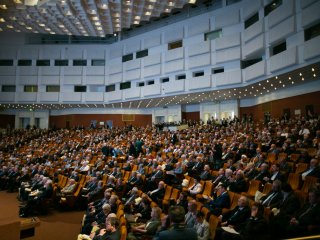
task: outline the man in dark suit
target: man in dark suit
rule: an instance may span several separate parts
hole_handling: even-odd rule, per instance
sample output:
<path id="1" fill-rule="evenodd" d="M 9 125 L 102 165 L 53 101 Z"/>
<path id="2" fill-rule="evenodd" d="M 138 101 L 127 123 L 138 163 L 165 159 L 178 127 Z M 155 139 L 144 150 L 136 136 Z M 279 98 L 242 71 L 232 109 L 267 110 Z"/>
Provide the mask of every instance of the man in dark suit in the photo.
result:
<path id="1" fill-rule="evenodd" d="M 271 172 L 270 177 L 265 177 L 263 180 L 266 182 L 271 183 L 275 181 L 276 180 L 280 180 L 281 182 L 285 182 L 286 179 L 284 175 L 280 172 L 280 168 L 279 164 L 273 164 L 271 167 Z"/>
<path id="2" fill-rule="evenodd" d="M 229 190 L 233 192 L 239 193 L 244 192 L 246 192 L 248 188 L 248 185 L 244 177 L 244 174 L 242 170 L 238 170 L 236 173 L 236 177 L 235 177 L 234 181 L 231 182 L 229 186 Z"/>
<path id="3" fill-rule="evenodd" d="M 230 206 L 230 197 L 224 184 L 222 184 L 217 186 L 214 192 L 214 199 L 210 200 L 209 198 L 209 202 L 204 206 L 207 207 L 210 211 L 211 213 L 217 216 L 219 216 L 221 213 L 223 208 L 229 208 Z"/>
<path id="4" fill-rule="evenodd" d="M 265 179 L 265 177 L 270 178 L 270 174 L 268 170 L 268 164 L 264 163 L 261 166 L 261 167 L 260 171 L 257 172 L 254 178 L 256 180 L 258 180 L 265 183 L 264 177 Z"/>
<path id="5" fill-rule="evenodd" d="M 206 180 L 210 180 L 211 179 L 210 168 L 210 167 L 207 163 L 204 167 L 204 168 L 200 175 L 200 179 L 206 181 Z"/>
<path id="6" fill-rule="evenodd" d="M 169 218 L 170 228 L 166 228 L 166 222 L 168 221 L 163 221 L 164 224 L 162 224 L 162 229 L 166 229 L 165 230 L 158 232 L 158 234 L 153 238 L 156 240 L 197 240 L 198 238 L 197 234 L 194 228 L 186 228 L 184 221 L 185 221 L 185 212 L 182 206 L 174 206 L 169 209 Z"/>
<path id="7" fill-rule="evenodd" d="M 149 197 L 150 197 L 154 202 L 159 203 L 159 200 L 162 200 L 164 196 L 165 192 L 165 183 L 162 181 L 161 180 L 158 184 L 158 188 L 152 191 L 148 192 Z"/>
<path id="8" fill-rule="evenodd" d="M 270 192 L 265 196 L 260 199 L 261 201 L 261 203 L 264 207 L 277 208 L 279 207 L 283 199 L 283 195 L 281 189 L 282 188 L 281 181 L 277 180 L 275 180 L 272 185 L 272 188 Z"/>
<path id="9" fill-rule="evenodd" d="M 308 169 L 304 172 L 301 174 L 303 180 L 304 180 L 306 176 L 311 176 L 315 177 L 320 178 L 320 170 L 319 163 L 318 159 L 314 158 L 310 160 L 310 165 L 309 169 Z"/>

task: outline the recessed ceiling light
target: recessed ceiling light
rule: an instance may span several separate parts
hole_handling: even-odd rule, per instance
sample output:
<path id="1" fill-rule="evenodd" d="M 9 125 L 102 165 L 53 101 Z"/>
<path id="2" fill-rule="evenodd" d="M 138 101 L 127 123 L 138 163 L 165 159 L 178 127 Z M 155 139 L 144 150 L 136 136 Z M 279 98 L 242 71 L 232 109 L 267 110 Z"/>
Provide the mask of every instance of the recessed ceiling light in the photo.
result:
<path id="1" fill-rule="evenodd" d="M 304 80 L 303 76 L 301 80 L 304 81 Z"/>
<path id="2" fill-rule="evenodd" d="M 315 71 L 314 68 L 310 69 L 314 72 Z"/>
<path id="3" fill-rule="evenodd" d="M 5 22 L 5 19 L 4 18 L 0 18 L 0 22 Z"/>
<path id="4" fill-rule="evenodd" d="M 4 4 L 2 5 L 0 5 L 0 8 L 4 10 L 8 9 L 6 8 L 8 7 Z"/>
<path id="5" fill-rule="evenodd" d="M 316 74 L 314 72 L 313 77 L 316 77 Z"/>
<path id="6" fill-rule="evenodd" d="M 299 73 L 300 76 L 302 76 L 302 73 Z"/>

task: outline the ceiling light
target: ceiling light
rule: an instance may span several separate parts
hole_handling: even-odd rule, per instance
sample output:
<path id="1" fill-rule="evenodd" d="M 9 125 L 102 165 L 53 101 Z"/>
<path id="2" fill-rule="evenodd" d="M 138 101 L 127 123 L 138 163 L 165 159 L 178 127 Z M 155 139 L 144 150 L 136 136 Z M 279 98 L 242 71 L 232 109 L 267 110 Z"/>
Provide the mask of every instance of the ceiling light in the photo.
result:
<path id="1" fill-rule="evenodd" d="M 93 16 L 92 19 L 94 21 L 98 21 L 100 19 L 96 16 Z"/>
<path id="2" fill-rule="evenodd" d="M 285 87 L 285 84 L 283 84 L 283 87 Z"/>
<path id="3" fill-rule="evenodd" d="M 275 79 L 278 79 L 278 76 L 276 76 Z M 268 83 L 268 80 L 267 81 Z"/>
<path id="4" fill-rule="evenodd" d="M 95 22 L 94 25 L 97 26 L 101 26 L 101 23 L 99 22 Z"/>
<path id="5" fill-rule="evenodd" d="M 291 77 L 287 78 L 290 80 L 291 80 Z"/>
<path id="6" fill-rule="evenodd" d="M 313 77 L 316 77 L 316 74 L 314 72 Z"/>
<path id="7" fill-rule="evenodd" d="M 304 80 L 303 76 L 301 80 L 304 81 Z"/>
<path id="8" fill-rule="evenodd" d="M 31 30 L 32 30 L 32 27 L 28 26 L 27 25 L 26 29 Z"/>
<path id="9" fill-rule="evenodd" d="M 7 29 L 8 28 L 12 29 L 14 27 L 11 25 L 7 25 Z"/>
<path id="10" fill-rule="evenodd" d="M 5 22 L 5 19 L 4 18 L 0 18 L 0 22 Z"/>
<path id="11" fill-rule="evenodd" d="M 189 4 L 195 4 L 196 2 L 196 0 L 189 0 Z"/>
<path id="12" fill-rule="evenodd" d="M 310 69 L 314 72 L 315 71 L 314 68 Z"/>
<path id="13" fill-rule="evenodd" d="M 7 6 L 3 4 L 4 5 L 0 5 L 0 9 L 6 10 L 7 8 Z"/>
<path id="14" fill-rule="evenodd" d="M 144 15 L 148 16 L 152 14 L 151 13 L 150 11 L 146 11 Z"/>
<path id="15" fill-rule="evenodd" d="M 302 76 L 302 73 L 299 73 L 300 76 Z"/>

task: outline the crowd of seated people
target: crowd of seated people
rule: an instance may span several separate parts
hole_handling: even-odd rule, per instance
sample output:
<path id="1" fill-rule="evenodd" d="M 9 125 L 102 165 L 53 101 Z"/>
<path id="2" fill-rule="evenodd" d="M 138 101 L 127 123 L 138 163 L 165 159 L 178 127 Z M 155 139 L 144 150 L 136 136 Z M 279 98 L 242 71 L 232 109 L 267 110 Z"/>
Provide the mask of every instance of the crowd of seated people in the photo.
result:
<path id="1" fill-rule="evenodd" d="M 268 123 L 241 122 L 237 119 L 223 122 L 212 121 L 189 124 L 189 128 L 173 132 L 160 130 L 154 126 L 104 129 L 16 130 L 1 136 L 0 147 L 0 189 L 10 191 L 18 191 L 18 197 L 22 202 L 21 217 L 37 214 L 36 206 L 46 204 L 45 199 L 50 199 L 57 205 L 65 209 L 74 208 L 86 208 L 80 239 L 102 239 L 109 231 L 118 233 L 124 226 L 132 238 L 139 238 L 147 232 L 146 237 L 162 237 L 170 227 L 185 229 L 190 227 L 200 240 L 216 239 L 252 239 L 255 235 L 275 238 L 317 234 L 320 228 L 319 212 L 320 204 L 319 184 L 320 172 L 319 162 L 320 152 L 320 120 L 316 118 L 306 119 L 301 117 L 296 119 L 270 119 Z M 185 213 L 185 226 L 182 222 L 176 223 L 169 216 L 176 212 Z M 158 225 L 157 231 L 148 232 L 146 222 L 156 220 Z M 247 209 L 241 222 L 234 222 L 240 210 Z M 287 209 L 289 200 L 299 207 Z M 114 234 L 115 239 L 127 233 L 121 230 L 121 234 Z M 260 193 L 260 198 L 255 198 L 255 193 Z M 159 224 L 160 218 L 168 219 Z M 129 222 L 137 224 L 131 228 Z M 263 225 L 264 229 L 256 231 Z"/>

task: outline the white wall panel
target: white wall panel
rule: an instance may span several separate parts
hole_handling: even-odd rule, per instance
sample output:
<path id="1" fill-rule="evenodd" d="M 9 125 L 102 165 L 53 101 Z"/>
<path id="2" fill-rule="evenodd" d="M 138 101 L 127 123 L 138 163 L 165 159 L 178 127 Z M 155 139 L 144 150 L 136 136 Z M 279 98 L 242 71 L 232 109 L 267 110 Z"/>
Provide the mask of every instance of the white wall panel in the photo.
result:
<path id="1" fill-rule="evenodd" d="M 15 98 L 15 93 L 13 92 L 1 92 L 0 97 L 0 101 L 3 102 L 12 102 L 10 103 L 14 102 Z"/>
<path id="2" fill-rule="evenodd" d="M 64 84 L 81 84 L 82 82 L 82 77 L 80 76 L 64 76 Z"/>
<path id="3" fill-rule="evenodd" d="M 295 2 L 291 0 L 289 1 L 283 1 L 283 4 L 273 11 L 268 15 L 268 22 L 269 28 L 273 28 L 272 27 L 285 19 L 289 18 L 293 13 L 293 2 Z"/>
<path id="4" fill-rule="evenodd" d="M 33 84 L 31 85 L 37 84 L 38 80 L 38 76 L 19 76 L 18 78 L 19 80 L 17 81 L 21 84 L 27 84 L 25 85 Z"/>
<path id="5" fill-rule="evenodd" d="M 57 92 L 41 92 L 39 93 L 40 101 L 43 102 L 58 102 L 59 100 L 59 93 Z"/>
<path id="6" fill-rule="evenodd" d="M 239 10 L 237 9 L 232 10 L 228 11 L 228 13 L 227 15 L 225 10 L 222 14 L 217 15 L 215 19 L 215 29 L 221 28 L 226 26 L 238 23 L 240 19 L 239 16 Z"/>
<path id="7" fill-rule="evenodd" d="M 102 92 L 86 92 L 85 95 L 85 101 L 88 102 L 103 102 L 104 98 L 104 93 Z"/>
<path id="8" fill-rule="evenodd" d="M 251 1 L 253 0 L 246 0 L 244 3 L 244 7 L 242 9 L 243 13 L 243 17 L 245 20 L 247 19 L 257 12 L 258 12 L 261 5 L 261 1 L 259 0 Z"/>
<path id="9" fill-rule="evenodd" d="M 204 66 L 210 65 L 210 57 L 211 57 L 210 53 L 206 53 L 208 54 L 204 54 L 195 56 L 189 58 L 189 67 L 190 69 L 193 68 Z"/>
<path id="10" fill-rule="evenodd" d="M 115 64 L 111 64 L 109 70 L 110 74 L 121 73 L 122 71 L 122 63 L 117 63 Z"/>
<path id="11" fill-rule="evenodd" d="M 38 59 L 39 57 L 39 51 L 37 47 L 28 45 L 25 45 L 19 49 L 19 59 L 27 59 L 31 60 L 34 59 Z"/>
<path id="12" fill-rule="evenodd" d="M 17 51 L 16 47 L 8 46 L 7 45 L 4 49 L 3 46 L 0 52 L 0 59 L 16 59 L 17 55 Z"/>
<path id="13" fill-rule="evenodd" d="M 30 93 L 22 92 L 18 94 L 17 95 L 17 100 L 20 102 L 35 102 L 37 99 L 37 93 Z"/>
<path id="14" fill-rule="evenodd" d="M 105 80 L 104 76 L 87 76 L 86 79 L 86 83 L 89 84 L 104 84 Z"/>
<path id="15" fill-rule="evenodd" d="M 160 33 L 153 33 L 153 34 L 149 36 L 149 34 L 144 40 L 144 48 L 149 48 L 160 45 L 161 43 L 161 38 Z"/>
<path id="16" fill-rule="evenodd" d="M 304 43 L 304 59 L 306 60 L 310 59 L 314 57 L 320 56 L 320 36 L 317 37 L 312 39 Z"/>
<path id="17" fill-rule="evenodd" d="M 63 92 L 62 94 L 61 92 L 63 102 L 79 102 L 81 101 L 82 93 L 80 92 Z"/>
<path id="18" fill-rule="evenodd" d="M 137 51 L 141 50 L 140 41 L 140 39 L 135 38 L 131 38 L 130 41 L 126 41 L 125 50 L 125 55 L 128 54 L 133 53 Z"/>
<path id="19" fill-rule="evenodd" d="M 56 85 L 60 83 L 60 76 L 41 76 L 40 79 L 41 84 L 50 85 Z"/>
<path id="20" fill-rule="evenodd" d="M 60 73 L 60 67 L 52 66 L 43 66 L 45 67 L 41 67 L 40 70 L 42 75 L 59 75 Z"/>
<path id="21" fill-rule="evenodd" d="M 223 48 L 228 48 L 240 45 L 240 33 L 235 33 L 237 34 L 227 35 L 229 36 L 224 36 L 215 40 L 215 42 L 216 50 L 225 49 Z"/>
<path id="22" fill-rule="evenodd" d="M 302 11 L 302 27 L 304 27 L 317 21 L 320 17 L 320 1 L 317 1 L 317 2 L 313 4 L 307 8 Z"/>
<path id="23" fill-rule="evenodd" d="M 16 73 L 16 67 L 12 66 L 0 66 L 0 74 L 4 76 L 13 75 L 17 74 Z"/>
<path id="24" fill-rule="evenodd" d="M 144 96 L 150 96 L 159 95 L 161 94 L 161 90 L 159 84 L 155 84 L 153 85 L 148 85 L 144 87 Z"/>
<path id="25" fill-rule="evenodd" d="M 37 75 L 38 73 L 38 67 L 34 66 L 21 66 L 17 67 L 18 70 L 20 75 Z"/>
<path id="26" fill-rule="evenodd" d="M 118 101 L 122 99 L 122 92 L 124 91 L 114 91 L 112 92 L 104 93 L 104 101 L 112 102 L 113 101 Z"/>
<path id="27" fill-rule="evenodd" d="M 291 48 L 286 51 L 285 51 L 273 56 L 269 59 L 270 63 L 270 71 L 273 72 L 283 68 L 288 67 L 297 63 L 297 54 L 296 47 L 292 47 L 294 48 Z"/>
<path id="28" fill-rule="evenodd" d="M 166 62 L 174 60 L 183 58 L 184 56 L 184 48 L 178 48 L 176 49 L 170 50 L 165 53 L 165 60 Z"/>
<path id="29" fill-rule="evenodd" d="M 164 43 L 175 42 L 173 41 L 181 40 L 183 37 L 183 27 L 181 25 L 178 25 L 174 26 L 170 29 L 166 30 L 164 34 Z"/>
<path id="30" fill-rule="evenodd" d="M 68 59 L 83 59 L 83 48 L 82 48 L 78 46 L 76 46 L 68 45 L 68 46 L 65 50 L 65 58 Z"/>
<path id="31" fill-rule="evenodd" d="M 86 69 L 86 74 L 89 75 L 104 75 L 105 73 L 105 67 L 103 66 L 87 66 Z"/>
<path id="32" fill-rule="evenodd" d="M 258 77 L 265 75 L 265 71 L 266 61 L 264 60 L 262 61 L 250 66 L 243 70 L 244 72 L 244 77 L 247 82 Z"/>
<path id="33" fill-rule="evenodd" d="M 67 66 L 69 67 L 64 67 L 64 74 L 67 75 L 82 75 L 83 71 L 83 67 L 81 66 Z"/>
<path id="34" fill-rule="evenodd" d="M 124 63 L 124 69 L 126 70 L 130 70 L 137 69 L 141 67 L 141 59 L 135 59 L 131 61 L 129 61 Z"/>
<path id="35" fill-rule="evenodd" d="M 178 71 L 184 70 L 184 60 L 182 59 L 180 60 L 173 61 L 166 63 L 165 64 L 165 72 L 168 73 Z"/>
<path id="36" fill-rule="evenodd" d="M 61 50 L 58 46 L 54 45 L 55 46 L 50 45 L 46 45 L 45 48 L 42 48 L 39 55 L 40 55 L 40 59 L 60 59 L 61 54 Z"/>
<path id="37" fill-rule="evenodd" d="M 0 84 L 12 85 L 16 84 L 15 83 L 16 76 L 0 76 Z"/>
<path id="38" fill-rule="evenodd" d="M 319 0 L 300 0 L 300 2 L 301 8 L 305 8 L 315 2 Z"/>
<path id="39" fill-rule="evenodd" d="M 244 35 L 244 41 L 246 42 L 255 37 L 259 35 L 263 32 L 263 20 L 261 20 L 252 25 L 248 28 L 243 31 Z"/>
<path id="40" fill-rule="evenodd" d="M 188 50 L 189 56 L 192 56 L 201 54 L 205 53 L 210 52 L 210 41 L 206 41 L 204 42 L 200 42 L 199 44 L 199 42 L 190 46 L 188 46 Z"/>
<path id="41" fill-rule="evenodd" d="M 140 98 L 140 96 L 141 88 L 139 87 L 135 87 L 137 88 L 133 88 L 126 90 L 124 90 L 124 97 L 125 99 L 129 99 Z"/>
<path id="42" fill-rule="evenodd" d="M 190 79 L 188 79 L 189 81 L 189 90 L 195 90 L 199 89 L 210 88 L 211 86 L 211 76 L 207 75 L 209 76 L 203 76 Z"/>
<path id="43" fill-rule="evenodd" d="M 121 57 L 123 54 L 123 46 L 120 44 L 114 44 L 110 49 L 110 59 Z"/>
<path id="44" fill-rule="evenodd" d="M 150 55 L 144 58 L 143 57 L 144 65 L 145 66 L 147 66 L 156 64 L 160 64 L 161 60 L 161 55 L 159 54 L 152 54 L 154 55 Z"/>
<path id="45" fill-rule="evenodd" d="M 292 17 L 284 21 L 277 25 L 269 31 L 269 43 L 271 44 L 276 41 L 278 40 L 285 39 L 287 36 L 295 31 L 294 18 L 295 17 Z"/>
<path id="46" fill-rule="evenodd" d="M 202 33 L 207 32 L 210 30 L 209 25 L 209 19 L 205 17 L 203 18 L 195 17 L 191 19 L 189 19 L 188 24 L 188 36 L 191 36 Z"/>
<path id="47" fill-rule="evenodd" d="M 243 56 L 247 56 L 255 52 L 264 48 L 264 36 L 262 33 L 261 35 L 257 37 L 246 43 L 243 47 Z"/>
<path id="48" fill-rule="evenodd" d="M 105 51 L 107 48 L 108 47 L 103 47 L 103 45 L 98 46 L 100 47 L 95 46 L 89 47 L 91 46 L 87 46 L 86 49 L 87 59 L 104 59 L 105 57 Z"/>
<path id="49" fill-rule="evenodd" d="M 174 80 L 176 81 L 172 81 L 162 85 L 163 91 L 163 92 L 167 94 L 167 93 L 184 92 L 185 88 L 185 84 L 184 80 Z"/>
<path id="50" fill-rule="evenodd" d="M 227 62 L 225 61 L 230 61 L 238 59 L 240 59 L 240 47 L 234 47 L 234 48 L 222 50 L 216 52 L 216 62 L 218 63 Z"/>
<path id="51" fill-rule="evenodd" d="M 118 73 L 120 74 L 113 74 L 111 75 L 110 73 L 108 84 L 116 83 L 121 82 L 122 82 L 122 73 Z"/>
<path id="52" fill-rule="evenodd" d="M 149 77 L 153 76 L 160 75 L 161 71 L 161 65 L 152 65 L 154 66 L 149 66 L 144 68 L 144 77 Z"/>
<path id="53" fill-rule="evenodd" d="M 221 86 L 233 84 L 240 83 L 242 82 L 241 71 L 242 70 L 235 70 L 237 71 L 232 71 L 218 74 L 212 75 L 213 77 L 213 81 L 217 82 L 216 83 L 216 86 Z"/>
<path id="54" fill-rule="evenodd" d="M 140 69 L 135 69 L 133 70 L 127 71 L 125 74 L 125 81 L 131 80 L 140 79 L 141 73 L 140 75 L 141 71 Z"/>

